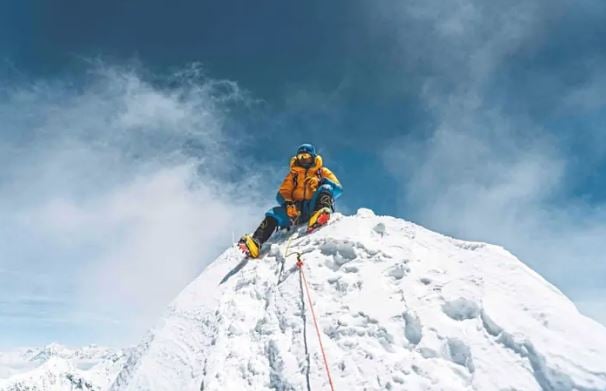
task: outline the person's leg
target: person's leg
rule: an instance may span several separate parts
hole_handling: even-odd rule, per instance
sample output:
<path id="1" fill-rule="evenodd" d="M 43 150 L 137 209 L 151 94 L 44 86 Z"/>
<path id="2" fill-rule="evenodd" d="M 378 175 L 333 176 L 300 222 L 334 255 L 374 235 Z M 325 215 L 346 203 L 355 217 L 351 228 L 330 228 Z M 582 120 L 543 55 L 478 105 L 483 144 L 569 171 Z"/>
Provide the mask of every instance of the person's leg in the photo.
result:
<path id="1" fill-rule="evenodd" d="M 267 217 L 274 218 L 277 228 L 284 229 L 288 228 L 291 224 L 290 219 L 287 214 L 285 206 L 277 206 L 267 211 L 265 215 L 267 219 Z"/>
<path id="2" fill-rule="evenodd" d="M 282 228 L 288 227 L 290 223 L 284 207 L 275 207 L 267 211 L 264 219 L 252 235 L 245 235 L 240 239 L 239 244 L 240 249 L 254 259 L 259 256 L 262 245 L 269 239 L 277 227 Z"/>
<path id="3" fill-rule="evenodd" d="M 321 185 L 317 190 L 311 200 L 310 205 L 314 207 L 311 211 L 311 215 L 314 212 L 319 210 L 325 207 L 330 208 L 331 212 L 334 211 L 334 204 L 333 191 L 331 187 L 327 185 Z"/>
<path id="4" fill-rule="evenodd" d="M 264 219 L 260 224 L 253 234 L 253 238 L 261 245 L 269 239 L 272 234 L 275 230 L 278 224 L 275 218 L 271 216 L 266 215 Z"/>
<path id="5" fill-rule="evenodd" d="M 308 222 L 308 229 L 313 229 L 319 226 L 326 224 L 330 218 L 330 214 L 334 211 L 334 202 L 332 189 L 329 185 L 324 185 L 319 187 L 312 198 L 309 203 Z"/>
<path id="6" fill-rule="evenodd" d="M 324 192 L 324 191 L 319 193 L 314 207 L 314 212 L 321 209 L 325 207 L 330 209 L 332 213 L 333 210 L 334 212 L 334 200 L 331 192 Z"/>

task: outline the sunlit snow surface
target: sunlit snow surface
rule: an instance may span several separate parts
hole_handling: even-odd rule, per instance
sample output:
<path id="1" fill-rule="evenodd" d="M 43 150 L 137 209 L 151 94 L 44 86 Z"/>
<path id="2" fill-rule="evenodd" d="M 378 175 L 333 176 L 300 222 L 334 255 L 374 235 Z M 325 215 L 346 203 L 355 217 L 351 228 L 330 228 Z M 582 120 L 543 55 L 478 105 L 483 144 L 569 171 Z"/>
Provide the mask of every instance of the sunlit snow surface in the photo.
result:
<path id="1" fill-rule="evenodd" d="M 116 374 L 126 362 L 127 352 L 92 345 L 78 349 L 71 349 L 58 344 L 51 344 L 42 348 L 26 348 L 0 353 L 0 391 L 64 391 L 79 390 L 98 391 L 106 389 L 115 378 Z"/>
<path id="2" fill-rule="evenodd" d="M 364 208 L 354 216 L 335 215 L 328 226 L 310 235 L 295 231 L 290 250 L 302 253 L 336 390 L 606 390 L 606 328 L 579 313 L 569 299 L 501 247 L 452 239 L 399 219 L 377 216 Z M 110 390 L 329 390 L 309 309 L 304 303 L 294 256 L 283 259 L 288 233 L 278 234 L 265 246 L 261 259 L 246 261 L 235 248 L 227 250 L 176 298 L 161 324 L 135 349 Z"/>

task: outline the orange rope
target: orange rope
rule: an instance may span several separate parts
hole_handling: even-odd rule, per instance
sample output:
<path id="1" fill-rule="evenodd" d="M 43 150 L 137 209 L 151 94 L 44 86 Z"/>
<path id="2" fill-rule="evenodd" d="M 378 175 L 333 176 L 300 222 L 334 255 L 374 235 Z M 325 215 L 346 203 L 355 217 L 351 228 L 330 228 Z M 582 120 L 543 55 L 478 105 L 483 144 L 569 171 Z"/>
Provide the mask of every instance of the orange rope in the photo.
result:
<path id="1" fill-rule="evenodd" d="M 303 262 L 298 253 L 297 256 L 297 261 L 296 265 L 304 282 L 305 289 L 313 319 L 320 347 L 322 354 L 325 367 L 330 386 L 332 391 L 334 391 L 334 386 L 328 363 L 326 354 L 323 345 L 319 328 L 317 320 L 309 291 L 309 287 L 303 269 Z"/>

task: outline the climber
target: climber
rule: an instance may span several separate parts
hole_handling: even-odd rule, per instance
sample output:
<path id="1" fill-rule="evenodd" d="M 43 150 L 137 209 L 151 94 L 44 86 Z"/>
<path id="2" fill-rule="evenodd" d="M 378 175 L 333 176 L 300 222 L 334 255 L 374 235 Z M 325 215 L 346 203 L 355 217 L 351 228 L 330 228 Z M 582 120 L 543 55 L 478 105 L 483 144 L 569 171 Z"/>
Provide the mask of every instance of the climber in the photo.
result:
<path id="1" fill-rule="evenodd" d="M 257 258 L 260 253 L 261 247 L 269 238 L 276 229 L 288 229 L 292 226 L 307 222 L 309 233 L 327 223 L 334 208 L 334 200 L 342 194 L 342 186 L 336 177 L 328 168 L 324 167 L 322 157 L 316 153 L 315 147 L 310 144 L 303 144 L 297 149 L 297 153 L 290 161 L 290 171 L 284 179 L 276 197 L 279 205 L 266 212 L 264 219 L 252 235 L 247 234 L 242 237 L 238 243 L 238 247 L 251 258 Z"/>

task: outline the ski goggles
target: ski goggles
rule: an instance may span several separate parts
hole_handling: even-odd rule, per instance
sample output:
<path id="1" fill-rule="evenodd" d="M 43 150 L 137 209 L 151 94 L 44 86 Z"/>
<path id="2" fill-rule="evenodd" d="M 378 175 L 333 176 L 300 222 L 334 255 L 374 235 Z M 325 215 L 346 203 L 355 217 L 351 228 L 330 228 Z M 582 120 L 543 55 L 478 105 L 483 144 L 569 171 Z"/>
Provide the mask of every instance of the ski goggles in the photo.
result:
<path id="1" fill-rule="evenodd" d="M 304 161 L 306 160 L 310 160 L 312 159 L 312 155 L 309 153 L 305 152 L 301 152 L 296 155 L 297 159 L 300 160 Z"/>

